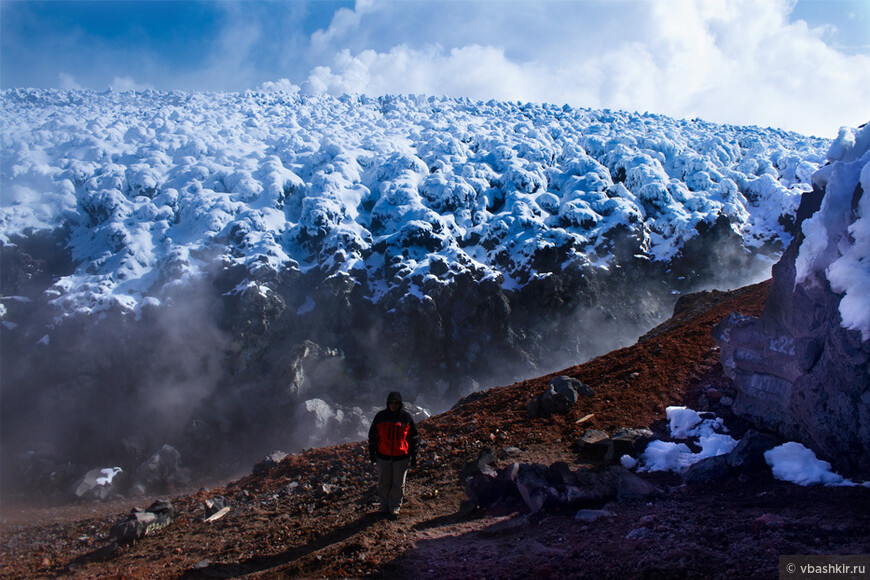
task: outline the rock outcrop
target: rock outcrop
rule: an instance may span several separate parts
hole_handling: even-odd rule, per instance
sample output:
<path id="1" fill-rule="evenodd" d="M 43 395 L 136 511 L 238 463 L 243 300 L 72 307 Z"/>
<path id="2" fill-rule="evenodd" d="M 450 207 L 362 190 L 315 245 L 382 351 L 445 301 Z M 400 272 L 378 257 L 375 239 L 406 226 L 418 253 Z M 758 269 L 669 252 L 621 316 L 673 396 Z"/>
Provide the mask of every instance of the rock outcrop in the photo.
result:
<path id="1" fill-rule="evenodd" d="M 734 381 L 738 390 L 733 412 L 765 428 L 805 444 L 842 471 L 865 476 L 870 473 L 870 309 L 868 294 L 870 244 L 867 238 L 870 202 L 865 192 L 870 188 L 870 126 L 854 131 L 843 131 L 828 155 L 831 163 L 814 174 L 814 192 L 804 195 L 797 218 L 802 229 L 773 270 L 773 283 L 764 313 L 758 318 L 732 314 L 712 331 L 721 349 L 721 359 L 726 375 Z"/>

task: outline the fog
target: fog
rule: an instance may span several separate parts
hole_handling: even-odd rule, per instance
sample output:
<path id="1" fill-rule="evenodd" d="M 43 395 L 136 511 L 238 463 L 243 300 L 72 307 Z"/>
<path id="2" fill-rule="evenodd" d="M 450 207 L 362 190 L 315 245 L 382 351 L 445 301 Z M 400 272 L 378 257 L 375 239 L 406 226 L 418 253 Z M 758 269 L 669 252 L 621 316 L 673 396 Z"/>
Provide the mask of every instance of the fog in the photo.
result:
<path id="1" fill-rule="evenodd" d="M 20 369 L 4 363 L 2 421 L 4 478 L 7 488 L 20 489 L 22 485 L 46 488 L 46 472 L 67 466 L 67 486 L 86 468 L 120 466 L 132 477 L 139 465 L 167 443 L 180 450 L 182 464 L 195 480 L 245 472 L 271 450 L 297 452 L 309 447 L 364 439 L 371 416 L 391 389 L 403 392 L 407 401 L 434 414 L 447 410 L 471 392 L 553 372 L 634 343 L 638 337 L 669 317 L 676 299 L 685 292 L 711 288 L 733 288 L 768 276 L 770 258 L 714 248 L 707 254 L 718 267 L 710 278 L 699 278 L 680 292 L 672 287 L 668 278 L 644 279 L 642 270 L 631 283 L 618 278 L 556 311 L 508 298 L 511 310 L 504 319 L 449 318 L 450 310 L 408 311 L 403 318 L 366 300 L 346 303 L 346 317 L 335 318 L 335 309 L 328 303 L 301 314 L 287 304 L 318 292 L 316 287 L 291 288 L 264 301 L 261 295 L 248 301 L 219 294 L 210 280 L 181 289 L 137 313 L 109 312 L 96 319 L 74 317 L 51 329 L 48 340 L 34 347 L 32 339 L 12 341 L 4 328 L 4 361 L 15 360 Z"/>

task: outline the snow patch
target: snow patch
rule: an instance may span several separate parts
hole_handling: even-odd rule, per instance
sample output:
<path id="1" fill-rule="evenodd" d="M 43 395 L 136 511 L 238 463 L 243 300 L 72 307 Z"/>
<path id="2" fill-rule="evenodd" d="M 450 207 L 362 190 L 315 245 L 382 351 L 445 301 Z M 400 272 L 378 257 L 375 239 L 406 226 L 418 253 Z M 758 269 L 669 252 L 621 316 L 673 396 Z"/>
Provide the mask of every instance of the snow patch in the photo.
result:
<path id="1" fill-rule="evenodd" d="M 766 462 L 770 465 L 775 478 L 804 486 L 816 485 L 851 486 L 855 483 L 831 471 L 831 464 L 817 458 L 814 452 L 797 442 L 788 442 L 767 451 L 764 455 Z M 870 482 L 863 485 L 870 487 Z"/>
<path id="2" fill-rule="evenodd" d="M 105 468 L 101 469 L 102 476 L 96 479 L 96 484 L 102 486 L 110 485 L 115 477 L 124 471 L 119 467 L 114 467 L 112 468 Z"/>
<path id="3" fill-rule="evenodd" d="M 637 467 L 639 471 L 683 471 L 691 465 L 703 459 L 728 453 L 739 443 L 727 434 L 727 430 L 721 418 L 702 418 L 699 413 L 684 406 L 668 406 L 666 410 L 671 438 L 678 440 L 692 440 L 701 448 L 701 452 L 693 452 L 686 443 L 656 440 L 650 443 L 638 460 Z"/>

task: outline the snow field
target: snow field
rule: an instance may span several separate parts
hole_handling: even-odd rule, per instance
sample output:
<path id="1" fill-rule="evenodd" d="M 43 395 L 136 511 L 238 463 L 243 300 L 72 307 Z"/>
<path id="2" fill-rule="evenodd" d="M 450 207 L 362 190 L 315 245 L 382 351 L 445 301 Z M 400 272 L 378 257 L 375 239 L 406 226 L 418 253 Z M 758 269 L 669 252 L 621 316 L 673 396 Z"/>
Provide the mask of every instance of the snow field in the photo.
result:
<path id="1" fill-rule="evenodd" d="M 622 231 L 632 232 L 647 259 L 668 261 L 703 226 L 725 215 L 748 247 L 789 242 L 781 217 L 793 213 L 828 145 L 821 140 L 770 129 L 725 126 L 655 116 L 542 105 L 410 96 L 307 97 L 278 91 L 230 94 L 16 90 L 2 92 L 0 239 L 6 244 L 30 231 L 69 226 L 71 250 L 79 268 L 50 289 L 60 313 L 87 312 L 117 306 L 134 311 L 164 299 L 167 289 L 205 274 L 217 263 L 246 265 L 252 281 L 236 290 L 259 287 L 257 269 L 321 268 L 327 275 L 342 272 L 367 278 L 372 301 L 409 279 L 412 294 L 428 279 L 442 281 L 464 272 L 514 288 L 548 272 L 536 260 L 549 249 L 559 249 L 564 262 L 611 267 L 611 238 Z"/>

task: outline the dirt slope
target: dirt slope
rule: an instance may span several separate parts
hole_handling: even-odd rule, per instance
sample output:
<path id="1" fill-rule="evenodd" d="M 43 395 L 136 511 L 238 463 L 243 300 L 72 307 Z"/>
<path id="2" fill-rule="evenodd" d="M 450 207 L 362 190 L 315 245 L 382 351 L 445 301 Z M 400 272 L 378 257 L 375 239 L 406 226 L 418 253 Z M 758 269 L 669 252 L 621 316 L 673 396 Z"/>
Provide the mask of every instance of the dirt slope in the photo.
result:
<path id="1" fill-rule="evenodd" d="M 483 510 L 462 510 L 464 491 L 458 479 L 459 470 L 485 446 L 494 447 L 503 466 L 512 461 L 579 464 L 572 443 L 590 427 L 610 431 L 624 427 L 662 428 L 665 406 L 684 403 L 717 411 L 739 436 L 743 426 L 716 402 L 731 388 L 722 377 L 709 328 L 733 309 L 757 316 L 763 307 L 769 282 L 728 293 L 703 293 L 682 301 L 679 314 L 632 346 L 557 373 L 577 377 L 596 391 L 569 414 L 551 419 L 526 419 L 528 399 L 546 389 L 551 375 L 472 395 L 448 412 L 421 423 L 420 465 L 409 476 L 407 500 L 398 521 L 375 516 L 374 472 L 362 443 L 333 446 L 289 457 L 264 477 L 248 476 L 221 486 L 172 497 L 178 516 L 172 525 L 131 545 L 112 548 L 107 539 L 109 527 L 134 506 L 148 507 L 150 498 L 6 513 L 0 537 L 0 578 L 271 578 L 275 577 L 494 578 L 637 578 L 778 577 L 778 554 L 866 554 L 870 545 L 870 492 L 865 488 L 805 488 L 773 480 L 767 473 L 748 480 L 732 479 L 713 486 L 686 486 L 672 474 L 646 474 L 665 494 L 654 500 L 620 502 L 607 507 L 612 515 L 587 523 L 574 520 L 575 510 L 529 512 L 523 504 L 507 501 Z M 204 523 L 204 500 L 221 495 L 232 510 L 219 521 Z"/>

